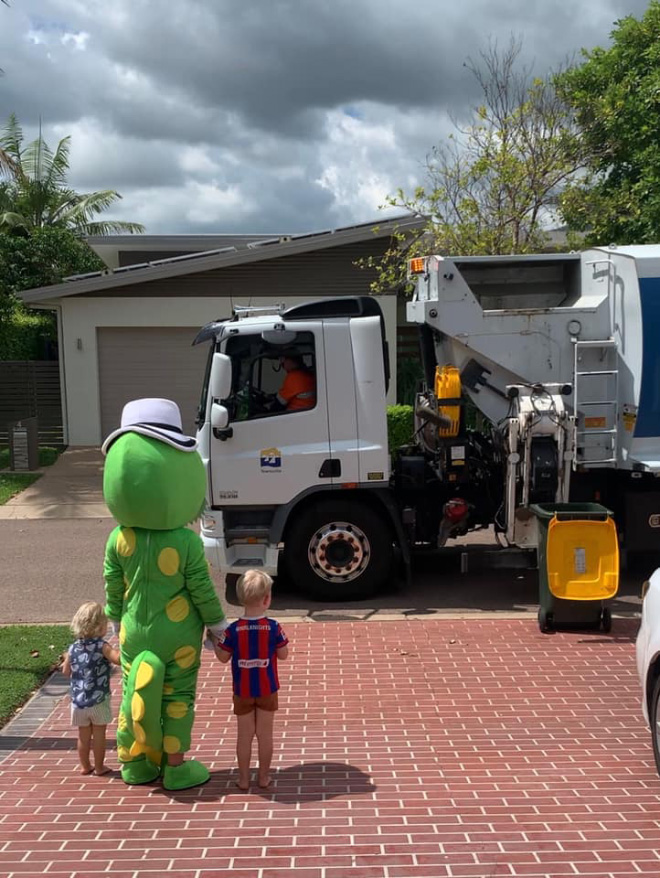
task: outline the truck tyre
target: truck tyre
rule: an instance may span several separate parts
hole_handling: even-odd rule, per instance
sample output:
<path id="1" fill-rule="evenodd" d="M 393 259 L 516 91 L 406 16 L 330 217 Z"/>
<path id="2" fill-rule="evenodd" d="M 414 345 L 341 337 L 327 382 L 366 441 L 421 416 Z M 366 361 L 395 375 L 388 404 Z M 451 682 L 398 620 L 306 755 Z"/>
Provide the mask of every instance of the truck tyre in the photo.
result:
<path id="1" fill-rule="evenodd" d="M 358 501 L 340 499 L 323 501 L 313 507 L 307 507 L 297 515 L 286 538 L 284 554 L 287 573 L 295 586 L 313 599 L 329 601 L 362 600 L 374 594 L 392 574 L 393 546 L 391 529 L 386 519 L 368 506 Z"/>

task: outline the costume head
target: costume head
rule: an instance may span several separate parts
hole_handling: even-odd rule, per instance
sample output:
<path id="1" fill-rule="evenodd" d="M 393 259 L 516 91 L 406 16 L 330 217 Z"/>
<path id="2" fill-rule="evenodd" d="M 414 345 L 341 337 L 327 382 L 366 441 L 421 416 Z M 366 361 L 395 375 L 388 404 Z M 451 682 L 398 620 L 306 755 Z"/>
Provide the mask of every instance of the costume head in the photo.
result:
<path id="1" fill-rule="evenodd" d="M 184 526 L 200 516 L 204 506 L 206 479 L 203 464 L 197 450 L 197 440 L 184 435 L 179 408 L 173 401 L 162 399 L 140 399 L 128 403 L 123 409 L 120 428 L 112 433 L 103 444 L 102 450 L 106 457 L 103 491 L 105 500 L 115 520 L 124 527 L 136 527 L 154 530 L 170 530 Z"/>

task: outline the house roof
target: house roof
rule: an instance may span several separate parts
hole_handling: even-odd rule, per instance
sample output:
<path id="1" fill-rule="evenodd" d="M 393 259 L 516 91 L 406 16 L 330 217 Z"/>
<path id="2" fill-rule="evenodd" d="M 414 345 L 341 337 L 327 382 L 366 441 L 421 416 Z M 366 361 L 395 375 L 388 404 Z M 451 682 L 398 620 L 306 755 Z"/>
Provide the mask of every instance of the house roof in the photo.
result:
<path id="1" fill-rule="evenodd" d="M 86 274 L 73 276 L 58 284 L 23 291 L 18 294 L 26 304 L 39 303 L 76 295 L 129 285 L 196 273 L 231 266 L 272 259 L 390 236 L 396 232 L 414 232 L 423 228 L 425 222 L 423 218 L 409 214 L 385 221 L 368 223 L 326 231 L 272 238 L 237 236 L 234 244 L 206 251 Z M 142 239 L 131 235 L 133 244 Z"/>
<path id="2" fill-rule="evenodd" d="M 162 253 L 162 257 L 173 257 L 188 253 L 209 251 L 231 247 L 239 247 L 259 241 L 283 238 L 283 234 L 271 233 L 269 234 L 214 234 L 196 235 L 192 234 L 174 235 L 109 235 L 87 236 L 85 240 L 88 244 L 100 257 L 111 270 L 120 267 L 120 258 L 123 264 L 129 264 L 131 254 L 136 254 L 135 262 L 151 261 L 159 257 L 155 254 Z M 151 254 L 145 258 L 145 253 Z"/>

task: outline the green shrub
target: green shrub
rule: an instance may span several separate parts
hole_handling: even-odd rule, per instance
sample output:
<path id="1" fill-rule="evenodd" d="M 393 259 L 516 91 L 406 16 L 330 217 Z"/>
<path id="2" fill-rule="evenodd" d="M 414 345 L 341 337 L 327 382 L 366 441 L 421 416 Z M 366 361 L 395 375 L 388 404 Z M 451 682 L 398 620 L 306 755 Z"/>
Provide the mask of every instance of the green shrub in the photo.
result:
<path id="1" fill-rule="evenodd" d="M 414 404 L 416 395 L 420 391 L 420 387 L 424 376 L 422 365 L 418 358 L 408 357 L 399 359 L 397 366 L 397 404 L 402 405 L 409 406 Z"/>
<path id="2" fill-rule="evenodd" d="M 60 454 L 60 450 L 54 447 L 46 446 L 39 446 L 39 466 L 44 467 L 52 465 L 56 461 Z"/>
<path id="3" fill-rule="evenodd" d="M 39 466 L 44 467 L 52 465 L 57 459 L 61 453 L 61 449 L 49 446 L 39 446 Z M 9 448 L 5 446 L 0 446 L 0 470 L 10 467 L 10 453 Z"/>
<path id="4" fill-rule="evenodd" d="M 49 313 L 23 311 L 22 306 L 16 306 L 15 312 L 0 320 L 0 360 L 8 361 L 37 360 L 46 358 L 47 347 L 55 344 L 57 333 L 53 315 Z"/>
<path id="5" fill-rule="evenodd" d="M 414 426 L 413 407 L 409 405 L 396 405 L 387 407 L 388 444 L 391 455 L 401 446 L 409 442 L 413 436 L 414 430 Z"/>

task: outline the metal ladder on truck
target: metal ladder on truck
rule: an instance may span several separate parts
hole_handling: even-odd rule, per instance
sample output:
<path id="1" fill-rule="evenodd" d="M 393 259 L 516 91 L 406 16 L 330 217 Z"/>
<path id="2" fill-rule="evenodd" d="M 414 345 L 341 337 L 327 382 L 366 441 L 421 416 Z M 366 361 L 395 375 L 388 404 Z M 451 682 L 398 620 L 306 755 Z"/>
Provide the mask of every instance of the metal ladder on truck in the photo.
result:
<path id="1" fill-rule="evenodd" d="M 618 348 L 616 340 L 611 339 L 587 340 L 574 339 L 573 399 L 575 416 L 575 448 L 574 467 L 593 468 L 598 466 L 616 464 L 618 456 Z M 601 442 L 589 444 L 588 440 L 593 437 L 607 437 Z M 589 414 L 589 410 L 599 412 L 594 416 Z M 593 362 L 596 357 L 598 361 L 594 369 Z"/>

